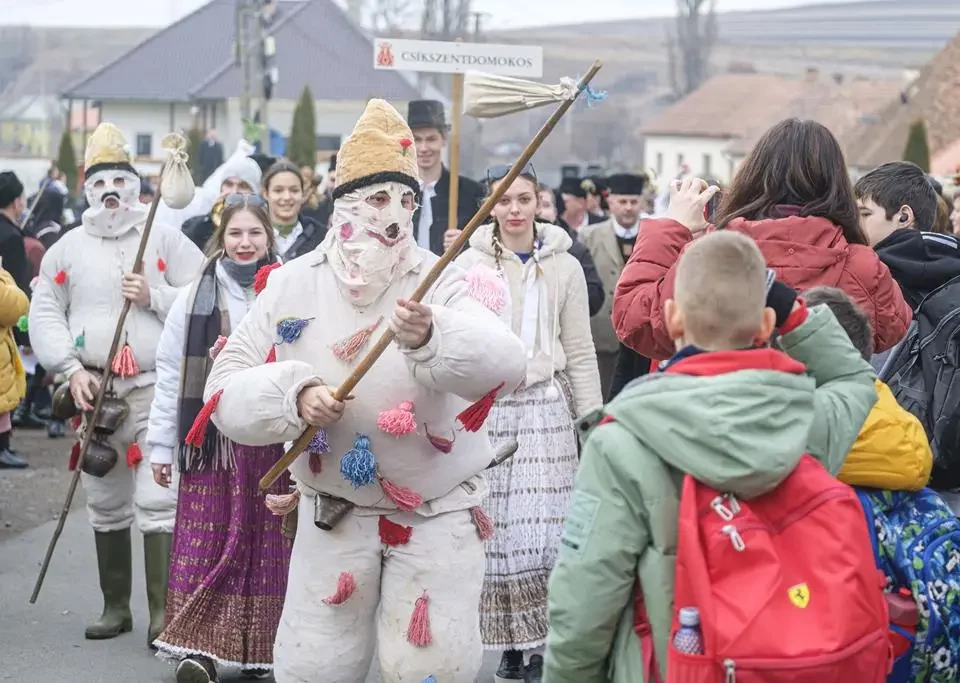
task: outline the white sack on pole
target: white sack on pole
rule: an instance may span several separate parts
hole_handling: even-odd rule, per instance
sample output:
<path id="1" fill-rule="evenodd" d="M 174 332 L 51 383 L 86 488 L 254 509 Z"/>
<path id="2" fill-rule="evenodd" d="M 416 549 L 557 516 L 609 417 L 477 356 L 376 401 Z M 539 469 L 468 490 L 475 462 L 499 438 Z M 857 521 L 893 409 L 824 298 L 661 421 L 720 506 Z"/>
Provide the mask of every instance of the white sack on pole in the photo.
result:
<path id="1" fill-rule="evenodd" d="M 188 164 L 189 156 L 186 150 L 187 143 L 184 137 L 177 133 L 170 133 L 161 140 L 161 147 L 168 152 L 168 159 L 163 170 L 160 185 L 160 195 L 164 202 L 173 209 L 182 209 L 188 206 L 193 199 L 196 188 Z"/>
<path id="2" fill-rule="evenodd" d="M 494 118 L 562 101 L 575 99 L 577 94 L 577 80 L 563 77 L 558 85 L 551 85 L 510 77 L 477 72 L 467 72 L 464 81 L 464 96 L 465 114 L 475 118 Z"/>

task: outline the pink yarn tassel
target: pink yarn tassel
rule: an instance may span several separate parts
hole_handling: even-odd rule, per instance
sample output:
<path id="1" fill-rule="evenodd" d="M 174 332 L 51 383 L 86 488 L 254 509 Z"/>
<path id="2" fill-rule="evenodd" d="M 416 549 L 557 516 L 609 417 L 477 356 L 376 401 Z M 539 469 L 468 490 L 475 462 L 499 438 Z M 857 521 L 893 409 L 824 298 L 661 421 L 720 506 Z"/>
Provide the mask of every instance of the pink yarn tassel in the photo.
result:
<path id="1" fill-rule="evenodd" d="M 268 494 L 265 498 L 265 505 L 271 513 L 277 516 L 284 516 L 292 512 L 297 508 L 300 498 L 300 494 L 298 490 L 287 494 Z"/>
<path id="2" fill-rule="evenodd" d="M 414 404 L 408 401 L 403 401 L 398 408 L 386 410 L 380 413 L 377 421 L 377 425 L 380 430 L 388 434 L 398 437 L 415 432 L 417 427 L 414 414 Z"/>
<path id="3" fill-rule="evenodd" d="M 333 595 L 323 599 L 324 603 L 330 605 L 338 605 L 342 604 L 348 600 L 356 590 L 356 582 L 352 573 L 346 572 L 342 572 L 339 577 L 336 591 Z"/>
<path id="4" fill-rule="evenodd" d="M 410 490 L 381 477 L 380 483 L 385 495 L 396 504 L 399 509 L 407 512 L 412 511 L 423 504 L 424 500 L 421 496 Z"/>
<path id="5" fill-rule="evenodd" d="M 490 310 L 498 315 L 504 310 L 507 301 L 504 282 L 499 278 L 494 270 L 482 264 L 478 264 L 466 272 L 467 293 L 474 299 Z"/>
<path id="6" fill-rule="evenodd" d="M 494 534 L 494 526 L 493 522 L 481 507 L 476 506 L 470 509 L 473 521 L 480 539 L 484 541 L 490 540 Z"/>
<path id="7" fill-rule="evenodd" d="M 134 377 L 140 374 L 139 368 L 133 354 L 132 349 L 128 343 L 124 343 L 123 347 L 115 357 L 112 366 L 112 370 L 113 374 L 121 378 L 129 378 Z"/>
<path id="8" fill-rule="evenodd" d="M 408 627 L 407 636 L 408 642 L 417 647 L 428 647 L 432 642 L 432 637 L 429 620 L 428 605 L 429 600 L 427 592 L 425 590 L 422 595 L 417 599 Z"/>
<path id="9" fill-rule="evenodd" d="M 350 336 L 335 343 L 331 349 L 335 357 L 344 362 L 352 362 L 356 358 L 366 345 L 373 334 L 383 321 L 382 315 L 376 322 L 366 327 L 359 330 Z"/>
<path id="10" fill-rule="evenodd" d="M 210 359 L 215 359 L 225 346 L 227 342 L 227 337 L 220 335 L 217 339 L 214 345 L 210 348 L 209 353 Z"/>

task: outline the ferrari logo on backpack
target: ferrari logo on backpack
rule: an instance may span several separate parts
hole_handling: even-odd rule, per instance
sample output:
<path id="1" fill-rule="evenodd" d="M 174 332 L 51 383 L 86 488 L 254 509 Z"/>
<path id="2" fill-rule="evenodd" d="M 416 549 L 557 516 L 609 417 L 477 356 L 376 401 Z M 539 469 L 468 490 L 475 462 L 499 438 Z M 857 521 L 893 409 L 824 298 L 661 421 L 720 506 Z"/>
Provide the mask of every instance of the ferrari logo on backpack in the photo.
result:
<path id="1" fill-rule="evenodd" d="M 810 598 L 810 591 L 808 586 L 805 582 L 791 587 L 788 590 L 788 596 L 791 603 L 798 608 L 804 609 L 808 606 Z"/>

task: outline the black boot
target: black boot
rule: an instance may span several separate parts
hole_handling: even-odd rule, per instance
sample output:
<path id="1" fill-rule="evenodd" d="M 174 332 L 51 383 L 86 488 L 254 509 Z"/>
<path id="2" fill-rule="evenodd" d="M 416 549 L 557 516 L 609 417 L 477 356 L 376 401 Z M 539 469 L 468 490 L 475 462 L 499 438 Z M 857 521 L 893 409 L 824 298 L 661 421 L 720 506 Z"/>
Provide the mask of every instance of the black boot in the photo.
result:
<path id="1" fill-rule="evenodd" d="M 508 650 L 503 653 L 499 667 L 496 673 L 496 678 L 504 680 L 515 680 L 522 681 L 524 678 L 523 651 L 515 650 Z"/>
<path id="2" fill-rule="evenodd" d="M 95 532 L 96 545 L 100 584 L 104 602 L 103 613 L 99 620 L 86 628 L 85 637 L 92 640 L 110 639 L 132 630 L 132 615 L 130 609 L 130 601 L 132 577 L 131 533 L 128 529 L 110 532 Z"/>
<path id="3" fill-rule="evenodd" d="M 22 429 L 29 429 L 34 430 L 46 428 L 46 423 L 36 416 L 32 414 L 31 407 L 24 400 L 14 412 L 12 416 L 12 422 L 13 426 Z"/>
<path id="4" fill-rule="evenodd" d="M 530 655 L 529 664 L 525 667 L 524 683 L 541 683 L 543 674 L 543 657 L 540 655 Z"/>
<path id="5" fill-rule="evenodd" d="M 176 668 L 176 683 L 215 683 L 218 679 L 216 669 L 214 664 L 210 659 L 200 656 L 191 656 L 183 659 Z"/>

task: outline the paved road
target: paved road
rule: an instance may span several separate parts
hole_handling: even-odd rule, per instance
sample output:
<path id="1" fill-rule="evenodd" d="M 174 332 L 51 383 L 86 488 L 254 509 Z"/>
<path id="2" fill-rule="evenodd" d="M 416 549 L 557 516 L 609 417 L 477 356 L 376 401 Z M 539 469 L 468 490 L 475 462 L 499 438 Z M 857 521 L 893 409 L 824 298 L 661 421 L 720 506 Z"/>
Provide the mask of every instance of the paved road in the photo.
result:
<path id="1" fill-rule="evenodd" d="M 170 666 L 158 660 L 145 648 L 146 613 L 142 566 L 142 548 L 139 535 L 135 534 L 134 559 L 135 563 L 133 601 L 135 632 L 116 639 L 96 642 L 83 640 L 83 628 L 88 619 L 99 614 L 101 603 L 96 574 L 92 532 L 87 523 L 84 510 L 80 506 L 68 518 L 38 603 L 31 606 L 28 601 L 39 566 L 56 524 L 51 521 L 0 542 L 0 681 L 70 683 L 172 683 L 174 679 Z M 477 683 L 493 683 L 497 657 L 489 654 Z M 379 675 L 371 674 L 366 683 L 382 683 Z"/>

